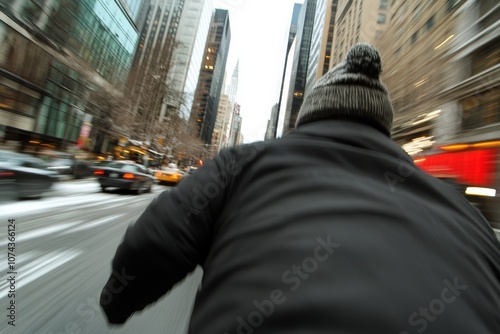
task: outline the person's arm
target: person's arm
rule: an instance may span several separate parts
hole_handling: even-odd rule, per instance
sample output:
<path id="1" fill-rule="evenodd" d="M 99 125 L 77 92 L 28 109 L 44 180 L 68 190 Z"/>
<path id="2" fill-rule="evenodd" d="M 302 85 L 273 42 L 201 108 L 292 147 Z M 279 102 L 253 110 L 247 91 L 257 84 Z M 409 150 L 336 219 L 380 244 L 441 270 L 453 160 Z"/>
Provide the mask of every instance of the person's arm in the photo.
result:
<path id="1" fill-rule="evenodd" d="M 223 207 L 227 189 L 237 167 L 231 155 L 226 153 L 217 157 L 181 182 L 176 188 L 162 193 L 153 200 L 134 225 L 130 226 L 116 252 L 112 265 L 112 273 L 101 293 L 100 302 L 109 323 L 116 324 L 124 323 L 135 311 L 140 310 L 159 299 L 198 265 L 203 263 L 211 243 L 213 223 L 218 216 Z"/>

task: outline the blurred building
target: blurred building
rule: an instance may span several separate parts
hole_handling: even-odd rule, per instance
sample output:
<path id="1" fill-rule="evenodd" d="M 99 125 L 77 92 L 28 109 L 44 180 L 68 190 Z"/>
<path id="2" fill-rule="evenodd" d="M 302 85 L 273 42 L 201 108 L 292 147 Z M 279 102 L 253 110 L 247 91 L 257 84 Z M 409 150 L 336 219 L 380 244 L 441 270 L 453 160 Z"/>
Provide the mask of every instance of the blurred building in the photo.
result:
<path id="1" fill-rule="evenodd" d="M 139 29 L 142 28 L 146 20 L 149 9 L 149 5 L 148 1 L 140 0 L 120 0 L 124 8 L 132 20 Z"/>
<path id="2" fill-rule="evenodd" d="M 213 10 L 213 0 L 190 0 L 185 2 L 183 13 L 182 13 L 176 38 L 178 45 L 173 61 L 174 66 L 170 74 L 171 78 L 170 82 L 173 87 L 181 87 L 183 93 L 194 93 L 194 91 L 186 91 L 186 85 L 189 71 L 195 72 L 199 73 L 202 61 L 204 45 L 206 41 L 210 24 L 211 13 Z M 183 110 L 182 117 L 187 120 L 190 115 L 189 111 L 191 107 L 182 109 L 184 102 L 184 95 L 179 99 L 168 99 L 168 93 L 167 96 L 166 105 L 171 105 L 176 110 Z M 164 111 L 160 116 L 165 117 Z M 194 67 L 191 71 L 190 65 Z"/>
<path id="3" fill-rule="evenodd" d="M 278 118 L 279 104 L 275 104 L 272 108 L 271 112 L 271 116 L 267 124 L 264 140 L 268 140 L 276 138 L 275 137 L 276 129 Z"/>
<path id="4" fill-rule="evenodd" d="M 185 99 L 186 93 L 191 93 L 196 80 L 192 73 L 199 72 L 202 54 L 200 50 L 204 45 L 208 31 L 208 19 L 211 15 L 212 7 L 212 1 L 196 0 L 189 1 L 179 0 L 154 0 L 150 2 L 146 21 L 142 28 L 139 43 L 134 61 L 133 71 L 129 77 L 127 90 L 134 99 L 133 112 L 136 120 L 134 132 L 141 140 L 154 143 L 159 140 L 163 142 L 171 142 L 172 132 L 168 128 L 173 117 L 180 116 L 187 119 L 189 115 L 186 107 L 182 108 L 185 102 L 192 103 L 192 99 Z"/>
<path id="5" fill-rule="evenodd" d="M 283 94 L 286 94 L 287 102 L 284 117 L 284 122 L 282 135 L 285 135 L 294 129 L 297 116 L 303 101 L 306 85 L 307 77 L 307 73 L 309 65 L 309 56 L 312 39 L 312 35 L 315 23 L 314 21 L 315 17 L 316 7 L 317 0 L 305 0 L 301 8 L 300 12 L 296 37 L 296 43 L 291 70 L 290 85 L 284 87 Z"/>
<path id="6" fill-rule="evenodd" d="M 287 56 L 286 65 L 283 78 L 282 89 L 279 105 L 279 110 L 277 123 L 276 130 L 276 137 L 280 137 L 288 132 L 284 130 L 286 111 L 286 106 L 288 105 L 288 101 L 289 95 L 285 94 L 288 90 L 284 91 L 283 87 L 288 87 L 291 85 L 293 64 L 293 57 L 294 57 L 297 40 L 294 39 L 289 52 Z"/>
<path id="7" fill-rule="evenodd" d="M 221 95 L 219 102 L 218 109 L 215 126 L 214 127 L 212 145 L 216 146 L 214 149 L 217 151 L 226 146 L 227 146 L 229 139 L 228 135 L 230 131 L 232 105 L 229 99 L 229 95 Z"/>
<path id="8" fill-rule="evenodd" d="M 225 140 L 220 147 L 232 146 L 230 139 L 231 133 L 231 125 L 233 121 L 235 109 L 236 101 L 236 97 L 238 89 L 239 73 L 239 59 L 232 74 L 230 83 L 226 89 L 226 93 L 228 97 L 229 109 L 229 114 L 225 114 L 223 123 L 225 127 L 225 132 L 224 136 Z"/>
<path id="9" fill-rule="evenodd" d="M 451 57 L 449 53 L 458 17 L 456 13 L 458 6 L 453 6 L 454 2 L 442 0 L 412 5 L 405 1 L 396 1 L 391 4 L 386 30 L 380 39 L 374 43 L 379 47 L 383 63 L 383 73 L 382 77 L 389 90 L 395 111 L 395 116 L 392 133 L 393 139 L 403 145 L 415 138 L 430 135 L 432 127 L 432 120 L 438 116 L 439 106 L 448 100 L 437 94 L 453 84 L 455 79 L 449 75 L 447 67 L 451 65 Z M 449 122 L 447 126 L 457 126 L 457 122 Z"/>
<path id="10" fill-rule="evenodd" d="M 189 121 L 195 124 L 195 130 L 198 136 L 207 144 L 211 144 L 217 113 L 219 101 L 222 89 L 225 70 L 231 37 L 229 15 L 228 10 L 216 9 L 213 14 L 206 45 L 196 91 Z"/>
<path id="11" fill-rule="evenodd" d="M 240 141 L 242 137 L 241 134 L 242 118 L 240 114 L 240 110 L 241 106 L 237 103 L 235 103 L 234 106 L 232 120 L 230 127 L 231 130 L 230 133 L 228 146 L 233 146 L 238 145 L 242 142 Z"/>
<path id="12" fill-rule="evenodd" d="M 226 93 L 230 102 L 233 106 L 235 102 L 236 104 L 236 97 L 238 89 L 239 73 L 239 60 L 238 60 L 232 74 L 230 83 L 228 87 L 227 88 Z"/>
<path id="13" fill-rule="evenodd" d="M 330 64 L 330 68 L 343 61 L 347 53 L 354 44 L 362 42 L 374 43 L 382 34 L 385 28 L 388 18 L 389 0 L 339 0 L 336 11 L 335 24 L 335 31 L 333 44 L 334 46 Z M 408 0 L 406 5 L 411 6 Z M 391 1 L 393 3 L 398 1 Z"/>
<path id="14" fill-rule="evenodd" d="M 189 119 L 191 112 L 202 63 L 209 29 L 212 16 L 213 8 L 212 0 L 205 0 L 198 26 L 195 43 L 194 43 L 191 56 L 186 80 L 184 88 L 184 102 L 181 106 L 181 114 L 184 119 Z"/>
<path id="15" fill-rule="evenodd" d="M 119 99 L 132 63 L 138 36 L 138 29 L 123 2 L 118 0 L 60 1 L 7 0 L 0 3 L 0 124 L 3 142 L 18 150 L 34 150 L 40 147 L 48 147 L 64 150 L 76 146 L 97 152 L 106 149 L 107 143 L 99 133 L 110 126 L 104 107 L 90 98 L 97 92 L 104 92 L 113 99 Z M 136 3 L 134 10 L 139 11 Z"/>
<path id="16" fill-rule="evenodd" d="M 334 36 L 335 28 L 335 19 L 337 8 L 338 0 L 318 0 L 316 7 L 316 13 L 312 41 L 310 49 L 309 62 L 309 67 L 307 73 L 306 89 L 305 92 L 306 95 L 314 83 L 325 74 L 329 70 Z"/>
<path id="17" fill-rule="evenodd" d="M 391 3 L 387 28 L 377 44 L 381 52 L 384 72 L 383 79 L 389 89 L 395 110 L 395 116 L 392 136 L 415 160 L 421 168 L 436 176 L 451 176 L 461 183 L 474 187 L 475 200 L 477 205 L 491 222 L 500 224 L 500 26 L 500 4 L 496 1 L 476 1 L 440 0 L 413 4 L 406 1 L 395 1 Z"/>

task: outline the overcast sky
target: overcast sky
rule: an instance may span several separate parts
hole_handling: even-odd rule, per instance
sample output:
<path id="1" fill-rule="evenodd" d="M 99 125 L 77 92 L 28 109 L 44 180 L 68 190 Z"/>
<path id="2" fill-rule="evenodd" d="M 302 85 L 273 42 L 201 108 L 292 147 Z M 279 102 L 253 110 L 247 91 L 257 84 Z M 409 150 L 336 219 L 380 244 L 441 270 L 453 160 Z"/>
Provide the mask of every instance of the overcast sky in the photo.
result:
<path id="1" fill-rule="evenodd" d="M 294 3 L 303 3 L 303 0 L 214 0 L 215 8 L 229 10 L 231 37 L 229 56 L 226 68 L 226 82 L 228 86 L 238 59 L 239 61 L 239 78 L 236 102 L 241 105 L 242 125 L 242 133 L 244 137 L 244 142 L 248 143 L 264 139 L 267 124 L 273 105 L 278 103 L 285 58 L 286 46 Z"/>

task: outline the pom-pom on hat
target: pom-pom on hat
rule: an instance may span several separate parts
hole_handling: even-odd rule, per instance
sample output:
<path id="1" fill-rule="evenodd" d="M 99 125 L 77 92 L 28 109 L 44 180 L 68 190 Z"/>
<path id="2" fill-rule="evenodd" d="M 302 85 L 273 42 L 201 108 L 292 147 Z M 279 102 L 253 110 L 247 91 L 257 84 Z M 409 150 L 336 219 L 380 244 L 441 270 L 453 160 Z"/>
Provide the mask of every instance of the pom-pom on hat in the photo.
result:
<path id="1" fill-rule="evenodd" d="M 343 62 L 334 67 L 315 83 L 306 96 L 299 112 L 296 123 L 296 127 L 302 124 L 319 120 L 326 120 L 330 119 L 345 120 L 363 123 L 370 125 L 390 136 L 393 118 L 393 108 L 386 87 L 380 79 L 382 68 L 379 52 L 369 43 L 360 43 L 353 46 Z"/>

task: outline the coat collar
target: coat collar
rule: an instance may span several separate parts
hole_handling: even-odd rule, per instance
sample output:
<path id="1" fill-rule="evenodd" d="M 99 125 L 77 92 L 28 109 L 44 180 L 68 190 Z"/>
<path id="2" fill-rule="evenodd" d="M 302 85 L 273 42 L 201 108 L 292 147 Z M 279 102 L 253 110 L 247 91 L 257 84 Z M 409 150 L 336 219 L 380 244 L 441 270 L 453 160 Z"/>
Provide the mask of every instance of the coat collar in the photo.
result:
<path id="1" fill-rule="evenodd" d="M 368 125 L 349 121 L 337 120 L 322 120 L 303 124 L 298 126 L 295 131 L 288 135 L 292 137 L 305 135 L 307 136 L 320 137 L 343 144 L 375 151 L 393 156 L 404 160 L 413 164 L 413 159 L 397 144 L 385 134 L 378 130 Z"/>

